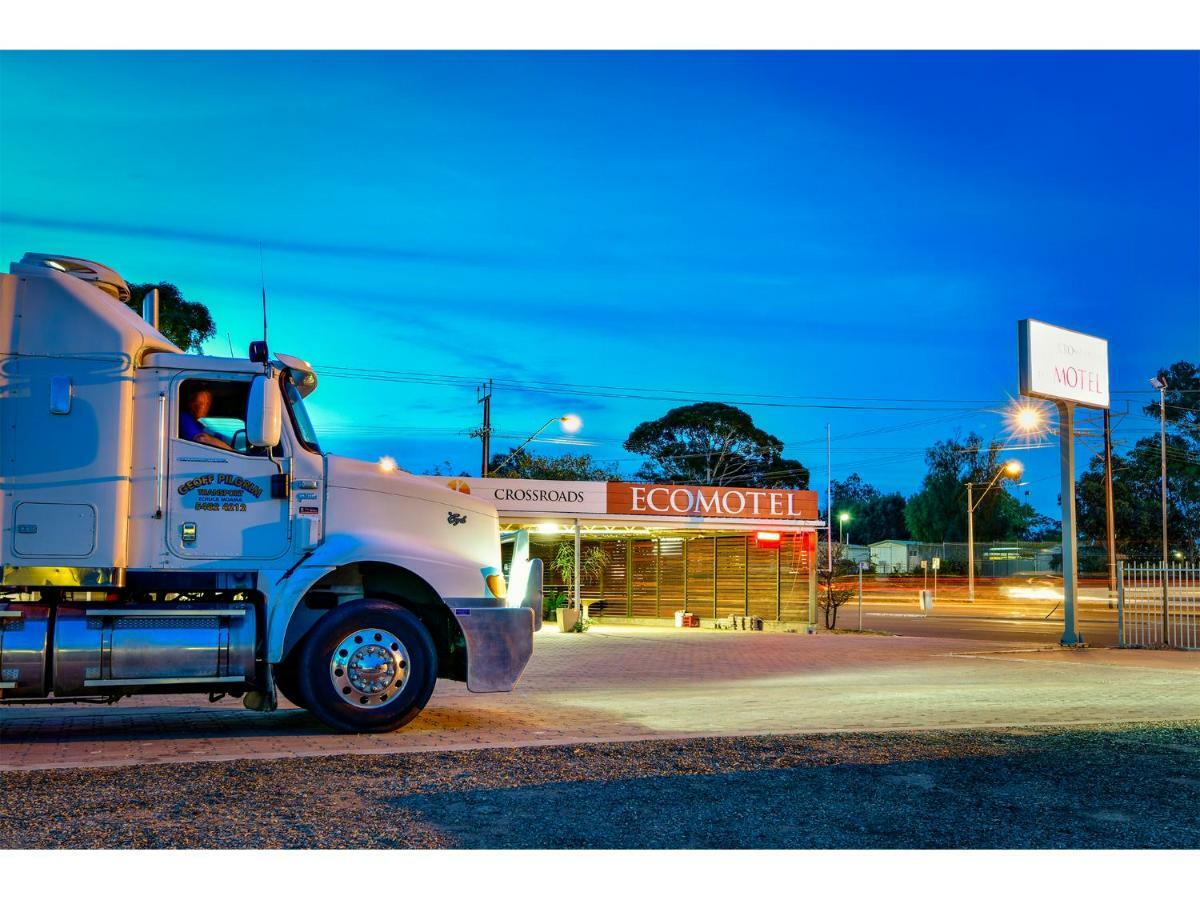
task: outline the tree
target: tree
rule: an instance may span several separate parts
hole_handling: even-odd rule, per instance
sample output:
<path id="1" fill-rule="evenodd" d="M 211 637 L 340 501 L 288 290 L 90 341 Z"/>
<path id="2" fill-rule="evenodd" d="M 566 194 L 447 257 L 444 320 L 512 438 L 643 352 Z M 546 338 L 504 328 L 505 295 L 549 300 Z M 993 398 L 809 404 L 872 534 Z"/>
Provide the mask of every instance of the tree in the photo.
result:
<path id="1" fill-rule="evenodd" d="M 601 546 L 592 546 L 581 550 L 579 565 L 581 585 L 597 581 L 604 572 L 608 559 L 606 551 Z M 559 575 L 569 592 L 573 591 L 575 562 L 575 546 L 573 541 L 563 541 L 558 547 L 551 565 L 552 570 Z"/>
<path id="2" fill-rule="evenodd" d="M 515 452 L 510 448 L 508 453 L 494 454 L 489 464 L 489 476 L 501 478 L 515 478 L 576 481 L 604 481 L 617 480 L 616 465 L 597 462 L 590 454 L 577 454 L 565 453 L 557 456 L 541 455 L 525 449 Z"/>
<path id="3" fill-rule="evenodd" d="M 830 630 L 836 628 L 838 611 L 855 596 L 855 591 L 838 585 L 845 583 L 845 578 L 857 571 L 856 564 L 844 556 L 842 545 L 822 543 L 818 550 L 817 559 L 817 576 L 819 584 L 817 599 L 818 607 L 822 611 L 825 627 Z M 832 572 L 829 563 L 831 552 L 833 561 Z"/>
<path id="4" fill-rule="evenodd" d="M 650 457 L 637 474 L 643 481 L 726 486 L 808 488 L 809 470 L 800 462 L 782 457 L 783 441 L 755 426 L 750 415 L 737 407 L 717 402 L 703 402 L 672 409 L 660 418 L 638 424 L 623 445 L 627 451 Z"/>
<path id="5" fill-rule="evenodd" d="M 1141 438 L 1126 456 L 1113 455 L 1114 530 L 1118 551 L 1130 556 L 1156 558 L 1161 555 L 1161 462 L 1159 436 Z M 1185 438 L 1170 432 L 1167 439 L 1168 463 L 1168 532 L 1172 547 L 1194 558 L 1200 550 L 1200 461 L 1190 453 Z M 1080 533 L 1087 538 L 1102 543 L 1106 540 L 1106 515 L 1103 460 L 1096 456 L 1077 483 L 1077 514 Z"/>
<path id="6" fill-rule="evenodd" d="M 159 331 L 184 352 L 199 350 L 204 342 L 216 334 L 216 326 L 210 312 L 202 302 L 186 300 L 177 286 L 168 282 L 129 284 L 131 297 L 126 304 L 140 315 L 142 311 L 143 299 L 150 290 L 155 288 L 159 289 Z"/>
<path id="7" fill-rule="evenodd" d="M 453 464 L 448 460 L 444 461 L 424 470 L 422 474 L 428 476 L 455 477 L 471 477 L 469 472 L 461 469 L 455 474 Z"/>
<path id="8" fill-rule="evenodd" d="M 1200 458 L 1200 365 L 1185 361 L 1181 361 L 1157 372 L 1157 377 L 1166 381 L 1165 402 L 1165 417 L 1170 431 L 1178 436 L 1187 446 L 1189 451 Z M 1157 419 L 1160 413 L 1158 400 L 1144 406 L 1144 413 Z"/>
<path id="9" fill-rule="evenodd" d="M 904 509 L 905 520 L 913 537 L 922 542 L 966 541 L 967 535 L 967 481 L 975 484 L 974 537 L 978 541 L 1019 539 L 1027 530 L 1036 513 L 1029 504 L 1022 503 L 1006 491 L 1001 482 L 985 493 L 986 488 L 1000 472 L 1003 462 L 999 457 L 1001 444 L 995 441 L 985 447 L 981 437 L 971 432 L 964 441 L 954 438 L 938 442 L 926 452 L 927 471 L 920 490 L 908 499 Z"/>
<path id="10" fill-rule="evenodd" d="M 1180 360 L 1156 374 L 1166 382 L 1168 535 L 1172 547 L 1194 559 L 1200 551 L 1200 365 Z M 1129 556 L 1159 558 L 1161 551 L 1161 450 L 1159 434 L 1141 438 L 1127 454 L 1113 457 L 1114 532 L 1118 551 Z M 1077 483 L 1077 509 L 1080 534 L 1102 544 L 1106 539 L 1106 516 L 1103 461 L 1097 456 Z M 1157 422 L 1160 412 L 1158 399 L 1145 405 L 1143 412 Z"/>
<path id="11" fill-rule="evenodd" d="M 832 489 L 834 534 L 837 533 L 837 516 L 844 512 L 849 513 L 850 518 L 845 530 L 848 538 L 852 538 L 855 543 L 866 544 L 888 539 L 908 539 L 909 531 L 904 517 L 905 499 L 899 492 L 884 494 L 864 480 L 855 472 L 848 479 L 833 482 Z"/>
<path id="12" fill-rule="evenodd" d="M 1053 518 L 1036 512 L 1030 506 L 1024 530 L 1017 536 L 1022 540 L 1034 542 L 1061 542 L 1061 523 Z M 1027 507 L 1027 503 L 1021 505 Z"/>

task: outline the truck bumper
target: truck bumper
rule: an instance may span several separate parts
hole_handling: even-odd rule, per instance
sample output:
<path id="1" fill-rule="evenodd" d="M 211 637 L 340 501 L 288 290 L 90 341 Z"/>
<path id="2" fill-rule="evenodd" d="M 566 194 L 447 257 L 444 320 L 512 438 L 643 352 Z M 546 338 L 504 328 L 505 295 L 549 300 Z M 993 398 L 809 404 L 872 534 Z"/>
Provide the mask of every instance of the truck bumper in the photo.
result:
<path id="1" fill-rule="evenodd" d="M 526 607 L 454 607 L 453 612 L 465 638 L 467 649 L 467 688 L 472 692 L 506 692 L 512 690 L 533 654 L 534 611 Z"/>

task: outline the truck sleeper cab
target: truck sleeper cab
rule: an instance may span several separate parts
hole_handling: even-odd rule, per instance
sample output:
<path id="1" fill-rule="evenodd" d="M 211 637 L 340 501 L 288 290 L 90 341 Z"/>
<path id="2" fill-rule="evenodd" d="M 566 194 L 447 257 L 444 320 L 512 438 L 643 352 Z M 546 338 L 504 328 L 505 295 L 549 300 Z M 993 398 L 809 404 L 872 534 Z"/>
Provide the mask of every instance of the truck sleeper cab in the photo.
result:
<path id="1" fill-rule="evenodd" d="M 184 354 L 125 304 L 130 292 L 118 274 L 98 264 L 63 256 L 28 254 L 0 280 L 0 516 L 3 537 L 0 588 L 0 703 L 120 699 L 134 693 L 192 692 L 243 696 L 252 709 L 274 709 L 276 689 L 334 729 L 381 732 L 402 726 L 424 708 L 439 676 L 465 681 L 472 691 L 511 691 L 532 653 L 532 633 L 540 623 L 541 563 L 514 556 L 511 574 L 522 595 L 508 595 L 501 568 L 496 510 L 481 500 L 409 475 L 323 452 L 304 405 L 318 378 L 307 362 L 254 345 L 247 360 Z"/>

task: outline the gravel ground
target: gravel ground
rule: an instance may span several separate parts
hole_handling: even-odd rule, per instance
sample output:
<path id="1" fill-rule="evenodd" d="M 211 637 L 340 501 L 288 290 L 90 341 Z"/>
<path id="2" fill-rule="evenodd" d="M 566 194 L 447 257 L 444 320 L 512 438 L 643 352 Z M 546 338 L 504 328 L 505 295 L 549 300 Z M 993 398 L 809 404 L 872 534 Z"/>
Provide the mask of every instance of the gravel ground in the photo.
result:
<path id="1" fill-rule="evenodd" d="M 697 739 L 452 752 L 157 765 L 133 768 L 48 770 L 0 773 L 0 848 L 188 848 L 698 847 L 873 848 L 910 847 L 1200 847 L 1200 721 L 1120 726 Z"/>

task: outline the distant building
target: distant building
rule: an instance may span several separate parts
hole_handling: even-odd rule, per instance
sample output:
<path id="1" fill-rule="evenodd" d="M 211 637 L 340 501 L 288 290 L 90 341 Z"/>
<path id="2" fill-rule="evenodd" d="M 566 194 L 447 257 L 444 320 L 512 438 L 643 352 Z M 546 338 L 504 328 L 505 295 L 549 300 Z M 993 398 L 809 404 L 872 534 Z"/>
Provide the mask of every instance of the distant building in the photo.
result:
<path id="1" fill-rule="evenodd" d="M 872 562 L 872 556 L 870 547 L 863 545 L 846 543 L 842 545 L 842 554 L 843 558 L 856 564 L 864 562 L 868 563 Z"/>
<path id="2" fill-rule="evenodd" d="M 869 544 L 870 563 L 879 574 L 906 574 L 918 569 L 922 545 L 919 541 L 890 539 Z"/>

